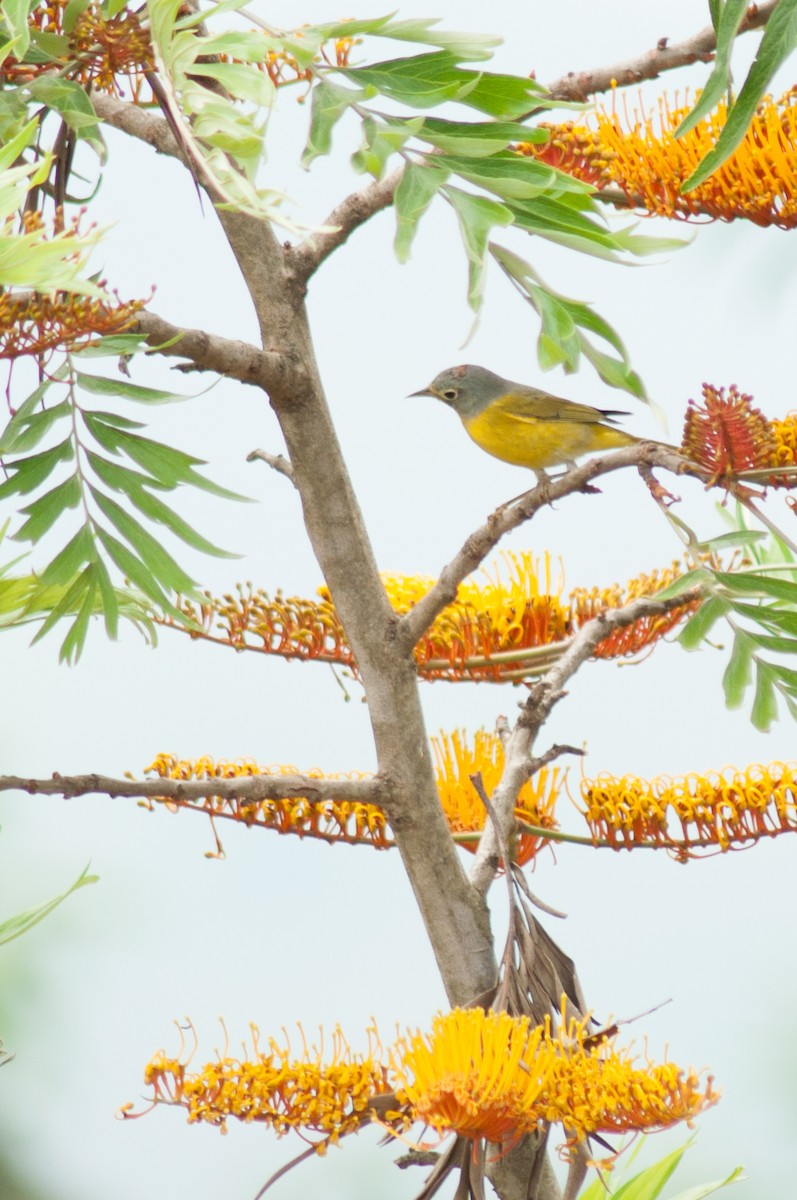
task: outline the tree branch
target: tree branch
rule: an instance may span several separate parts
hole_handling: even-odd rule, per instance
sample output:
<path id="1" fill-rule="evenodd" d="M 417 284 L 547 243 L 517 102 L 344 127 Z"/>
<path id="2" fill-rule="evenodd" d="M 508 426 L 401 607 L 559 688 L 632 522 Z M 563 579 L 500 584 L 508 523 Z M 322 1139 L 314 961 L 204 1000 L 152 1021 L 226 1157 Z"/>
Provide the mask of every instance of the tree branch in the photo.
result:
<path id="1" fill-rule="evenodd" d="M 595 93 L 608 91 L 615 86 L 624 87 L 649 79 L 657 78 L 662 72 L 699 62 L 710 62 L 716 47 L 716 35 L 713 27 L 709 26 L 679 43 L 669 45 L 666 37 L 661 38 L 655 47 L 633 58 L 613 65 L 577 72 L 570 72 L 548 85 L 549 92 L 559 100 L 582 102 Z M 739 27 L 738 34 L 764 27 L 775 8 L 778 0 L 763 0 L 763 3 L 751 4 Z"/>
<path id="2" fill-rule="evenodd" d="M 379 211 L 390 206 L 403 173 L 403 165 L 381 179 L 373 181 L 366 187 L 349 195 L 331 211 L 323 225 L 333 227 L 327 232 L 314 231 L 287 256 L 288 268 L 297 280 L 305 283 L 332 252 L 345 243 L 354 231 Z"/>
<path id="3" fill-rule="evenodd" d="M 565 684 L 592 655 L 597 646 L 615 630 L 624 628 L 645 617 L 663 615 L 682 605 L 693 603 L 702 597 L 703 591 L 699 586 L 669 598 L 642 597 L 618 608 L 601 613 L 586 623 L 572 637 L 560 658 L 541 680 L 533 686 L 505 748 L 505 765 L 502 777 L 492 796 L 492 804 L 504 836 L 513 819 L 519 791 L 530 775 L 534 764 L 531 753 L 535 739 L 554 706 L 565 694 Z M 469 878 L 481 895 L 485 895 L 493 880 L 500 850 L 498 836 L 489 822 L 485 827 Z"/>
<path id="4" fill-rule="evenodd" d="M 248 343 L 208 333 L 202 330 L 180 327 L 149 311 L 142 311 L 137 315 L 135 329 L 146 335 L 148 345 L 157 353 L 167 357 L 188 359 L 198 370 L 209 371 L 267 390 L 281 374 L 282 362 L 279 355 L 264 351 Z"/>
<path id="5" fill-rule="evenodd" d="M 460 583 L 479 566 L 504 535 L 530 519 L 542 508 L 566 497 L 587 490 L 592 480 L 626 467 L 656 466 L 681 474 L 687 474 L 705 481 L 710 475 L 680 455 L 676 449 L 657 443 L 641 442 L 610 454 L 593 458 L 581 465 L 568 470 L 557 479 L 544 482 L 494 511 L 483 525 L 469 536 L 454 558 L 443 568 L 435 585 L 399 622 L 399 635 L 414 647 L 439 614 L 455 600 Z"/>
<path id="6" fill-rule="evenodd" d="M 91 99 L 93 107 L 99 118 L 107 124 L 153 147 L 157 152 L 179 159 L 188 165 L 186 157 L 173 134 L 166 120 L 149 110 L 101 92 L 92 92 Z"/>
<path id="7" fill-rule="evenodd" d="M 97 774 L 66 776 L 55 773 L 50 778 L 40 779 L 0 775 L 0 791 L 21 791 L 33 795 L 58 795 L 68 798 L 97 793 L 111 797 L 164 798 L 182 801 L 192 801 L 210 796 L 253 801 L 305 798 L 313 802 L 332 800 L 374 804 L 380 806 L 386 789 L 385 781 L 378 777 L 362 780 L 325 780 L 303 775 L 259 775 L 232 779 L 182 780 L 163 778 L 147 780 L 120 779 Z"/>

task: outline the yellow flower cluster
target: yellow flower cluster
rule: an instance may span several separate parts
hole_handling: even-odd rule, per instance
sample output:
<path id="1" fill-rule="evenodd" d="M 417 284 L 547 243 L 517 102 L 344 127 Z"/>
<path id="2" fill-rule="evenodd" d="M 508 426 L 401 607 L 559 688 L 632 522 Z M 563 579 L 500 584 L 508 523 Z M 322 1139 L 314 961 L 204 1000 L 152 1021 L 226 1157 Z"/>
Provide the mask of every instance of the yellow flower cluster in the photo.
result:
<path id="1" fill-rule="evenodd" d="M 591 1133 L 662 1129 L 682 1120 L 690 1120 L 719 1098 L 709 1082 L 702 1090 L 695 1075 L 669 1063 L 637 1067 L 627 1051 L 614 1051 L 614 1037 L 590 1038 L 586 1022 L 564 1021 L 559 1031 L 553 1033 L 549 1017 L 543 1026 L 532 1026 L 528 1018 L 474 1008 L 437 1016 L 429 1034 L 416 1033 L 399 1041 L 390 1056 L 398 1081 L 398 1098 L 406 1101 L 414 1115 L 438 1130 L 495 1141 L 518 1138 L 535 1130 L 541 1122 L 562 1123 L 571 1142 Z"/>
<path id="2" fill-rule="evenodd" d="M 256 1122 L 267 1124 L 280 1136 L 297 1127 L 307 1133 L 323 1135 L 325 1146 L 358 1129 L 369 1117 L 369 1104 L 387 1093 L 386 1072 L 374 1050 L 363 1056 L 352 1053 L 338 1027 L 333 1034 L 332 1063 L 322 1063 L 323 1049 L 305 1050 L 304 1058 L 293 1058 L 289 1046 L 281 1046 L 271 1037 L 267 1051 L 260 1051 L 258 1030 L 252 1026 L 252 1055 L 242 1060 L 224 1057 L 205 1065 L 195 1074 L 188 1074 L 186 1064 L 159 1051 L 145 1069 L 145 1083 L 153 1089 L 153 1104 L 166 1103 L 185 1107 L 189 1122 L 205 1122 L 225 1129 L 230 1116 L 247 1123 Z"/>
<path id="3" fill-rule="evenodd" d="M 471 578 L 461 583 L 456 600 L 440 614 L 415 647 L 418 675 L 428 680 L 507 682 L 539 674 L 559 652 L 560 643 L 598 613 L 640 595 L 650 595 L 667 586 L 681 573 L 678 564 L 634 579 L 624 588 L 616 583 L 607 588 L 577 589 L 565 600 L 562 583 L 552 586 L 550 557 L 546 554 L 543 565 L 529 552 L 503 554 L 503 571 L 496 565 L 482 572 L 483 581 Z M 219 599 L 209 596 L 199 608 L 187 601 L 181 607 L 203 630 L 191 635 L 243 649 L 286 657 L 336 662 L 356 672 L 353 656 L 328 593 L 320 588 L 320 601 L 285 597 L 279 592 L 273 597 L 249 584 Z M 630 656 L 648 647 L 681 622 L 691 609 L 686 605 L 661 617 L 645 619 L 612 634 L 596 648 L 596 657 Z M 426 577 L 393 575 L 383 577 L 387 594 L 397 613 L 407 613 L 435 582 Z M 168 616 L 160 622 L 181 630 Z"/>
<path id="4" fill-rule="evenodd" d="M 214 818 L 230 819 L 245 825 L 327 841 L 372 845 L 379 850 L 394 845 L 383 811 L 375 805 L 360 802 L 325 799 L 317 801 L 301 797 L 286 799 L 251 800 L 244 798 L 209 795 L 195 800 L 161 798 L 157 802 L 175 811 L 184 808 L 201 811 Z M 173 755 L 160 753 L 147 768 L 145 772 L 167 779 L 187 780 L 244 779 L 256 776 L 283 776 L 300 774 L 296 767 L 285 764 L 260 766 L 253 759 L 219 760 L 204 756 L 196 760 L 182 760 Z M 302 773 L 314 780 L 366 779 L 372 777 L 367 773 L 325 774 L 316 767 Z"/>
<path id="5" fill-rule="evenodd" d="M 703 775 L 695 773 L 673 778 L 661 776 L 648 781 L 631 776 L 615 777 L 604 775 L 582 782 L 583 813 L 594 839 L 607 842 L 618 850 L 646 844 L 670 848 L 680 860 L 693 857 L 699 849 L 727 850 L 748 845 L 761 838 L 797 831 L 797 764 L 774 762 L 766 766 L 754 764 L 741 771 L 731 768 Z"/>
<path id="6" fill-rule="evenodd" d="M 481 832 L 485 822 L 485 808 L 469 778 L 475 774 L 480 773 L 487 794 L 491 795 L 502 776 L 504 765 L 503 747 L 498 736 L 479 729 L 469 743 L 458 731 L 430 738 L 436 765 L 436 783 L 442 806 L 452 833 Z M 518 819 L 530 825 L 552 829 L 558 828 L 553 813 L 564 778 L 557 768 L 542 768 L 520 791 L 515 812 Z M 513 862 L 522 867 L 535 856 L 542 844 L 540 837 L 520 832 L 513 840 L 511 847 Z M 464 848 L 476 852 L 478 840 L 463 842 Z"/>
<path id="7" fill-rule="evenodd" d="M 186 809 L 203 812 L 212 818 L 231 819 L 244 825 L 333 842 L 370 845 L 380 850 L 395 845 L 383 811 L 376 804 L 335 799 L 312 800 L 305 797 L 253 800 L 243 797 L 210 795 L 195 799 L 165 797 L 141 803 L 150 808 L 155 802 L 175 811 Z M 436 763 L 436 781 L 442 807 L 452 834 L 474 834 L 473 841 L 462 841 L 465 848 L 475 851 L 487 815 L 469 777 L 479 771 L 489 795 L 497 784 L 503 770 L 503 748 L 497 736 L 480 729 L 469 744 L 463 733 L 443 734 L 431 740 Z M 185 761 L 161 752 L 146 769 L 147 774 L 174 780 L 246 779 L 257 776 L 286 776 L 300 774 L 292 765 L 259 766 L 253 759 L 215 760 L 208 756 Z M 516 813 L 519 819 L 531 825 L 556 828 L 553 812 L 563 780 L 556 768 L 542 770 L 522 788 Z M 513 861 L 522 866 L 532 859 L 543 843 L 539 837 L 521 832 L 513 841 Z M 314 780 L 359 780 L 373 778 L 368 773 L 356 772 L 329 774 L 313 768 L 303 774 Z"/>
<path id="8" fill-rule="evenodd" d="M 370 1028 L 368 1054 L 353 1054 L 339 1029 L 335 1031 L 330 1062 L 324 1062 L 323 1048 L 304 1048 L 303 1057 L 293 1057 L 289 1048 L 269 1039 L 268 1049 L 260 1051 L 258 1029 L 252 1028 L 252 1053 L 242 1060 L 222 1056 L 190 1074 L 184 1061 L 157 1053 L 145 1069 L 145 1081 L 152 1090 L 152 1106 L 163 1103 L 185 1107 L 190 1122 L 206 1122 L 224 1129 L 229 1118 L 267 1124 L 281 1135 L 292 1129 L 324 1137 L 317 1150 L 360 1128 L 374 1116 L 396 1131 L 417 1120 L 440 1131 L 492 1142 L 514 1141 L 534 1131 L 544 1122 L 562 1124 L 570 1144 L 592 1133 L 662 1129 L 694 1117 L 719 1099 L 710 1078 L 702 1088 L 695 1073 L 668 1063 L 636 1066 L 628 1051 L 614 1049 L 614 1036 L 588 1034 L 586 1021 L 564 1020 L 556 1032 L 549 1019 L 534 1027 L 528 1018 L 474 1008 L 435 1016 L 430 1033 L 412 1032 L 397 1040 L 384 1062 L 375 1028 Z"/>
<path id="9" fill-rule="evenodd" d="M 676 139 L 675 130 L 690 111 L 690 105 L 671 104 L 665 95 L 659 99 L 656 113 L 637 112 L 597 111 L 594 128 L 569 124 L 553 127 L 548 145 L 518 145 L 517 152 L 532 155 L 601 188 L 615 186 L 621 189 L 630 204 L 667 217 L 705 216 L 729 221 L 741 217 L 763 226 L 774 225 L 787 229 L 797 226 L 797 90 L 791 89 L 777 100 L 767 97 L 761 103 L 740 146 L 706 181 L 684 195 L 681 186 L 715 145 L 727 119 L 727 106 L 724 102 L 686 134 Z"/>

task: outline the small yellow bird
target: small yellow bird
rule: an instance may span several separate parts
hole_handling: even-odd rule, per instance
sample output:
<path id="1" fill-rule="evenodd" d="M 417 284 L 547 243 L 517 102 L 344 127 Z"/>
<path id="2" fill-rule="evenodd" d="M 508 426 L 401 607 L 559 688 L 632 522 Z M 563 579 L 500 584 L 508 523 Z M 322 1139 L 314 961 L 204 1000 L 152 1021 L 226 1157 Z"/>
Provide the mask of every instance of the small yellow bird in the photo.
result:
<path id="1" fill-rule="evenodd" d="M 486 452 L 508 463 L 532 469 L 541 481 L 548 478 L 544 469 L 562 464 L 572 465 L 577 458 L 585 454 L 633 445 L 642 440 L 614 426 L 614 418 L 628 414 L 615 410 L 601 410 L 554 396 L 538 388 L 509 381 L 480 366 L 460 365 L 440 372 L 428 387 L 411 395 L 436 397 L 454 409 L 472 440 Z"/>

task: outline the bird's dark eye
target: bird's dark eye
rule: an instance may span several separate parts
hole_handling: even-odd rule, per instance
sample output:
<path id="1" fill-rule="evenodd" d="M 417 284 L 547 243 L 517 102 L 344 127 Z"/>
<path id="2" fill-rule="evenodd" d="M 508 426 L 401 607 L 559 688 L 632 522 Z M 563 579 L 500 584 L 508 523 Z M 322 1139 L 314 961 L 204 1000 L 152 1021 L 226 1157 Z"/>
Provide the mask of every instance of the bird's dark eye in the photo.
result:
<path id="1" fill-rule="evenodd" d="M 443 398 L 448 401 L 454 401 L 457 397 L 458 393 L 456 389 L 446 389 L 443 393 Z"/>

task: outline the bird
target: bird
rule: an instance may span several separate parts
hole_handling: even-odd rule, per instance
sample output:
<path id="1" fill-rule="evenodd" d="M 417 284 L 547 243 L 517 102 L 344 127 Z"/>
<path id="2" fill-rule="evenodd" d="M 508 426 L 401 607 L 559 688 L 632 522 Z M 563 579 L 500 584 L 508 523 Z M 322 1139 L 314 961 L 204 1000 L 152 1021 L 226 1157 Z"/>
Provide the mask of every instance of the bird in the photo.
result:
<path id="1" fill-rule="evenodd" d="M 630 446 L 643 440 L 616 427 L 615 419 L 629 414 L 621 411 L 598 409 L 555 396 L 536 387 L 510 381 L 480 366 L 460 365 L 441 371 L 427 387 L 410 395 L 435 397 L 454 409 L 472 440 L 483 450 L 504 462 L 531 469 L 542 483 L 549 479 L 545 469 L 560 465 L 573 466 L 576 459 L 588 453 Z"/>

